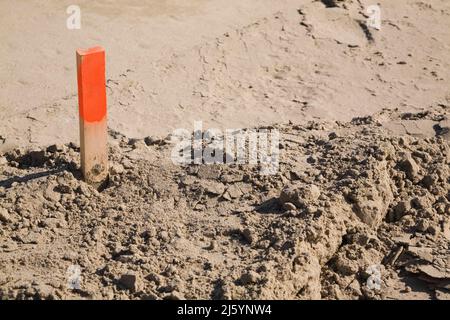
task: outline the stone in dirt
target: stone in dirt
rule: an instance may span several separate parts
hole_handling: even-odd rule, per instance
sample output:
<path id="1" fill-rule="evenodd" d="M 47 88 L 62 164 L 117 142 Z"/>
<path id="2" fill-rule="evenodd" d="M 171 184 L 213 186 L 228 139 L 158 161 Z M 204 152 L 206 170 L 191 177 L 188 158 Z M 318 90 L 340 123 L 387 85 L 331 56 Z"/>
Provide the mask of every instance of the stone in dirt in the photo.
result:
<path id="1" fill-rule="evenodd" d="M 13 220 L 11 216 L 5 208 L 0 208 L 0 221 L 5 223 L 9 223 L 13 221 Z"/>
<path id="2" fill-rule="evenodd" d="M 431 248 L 421 247 L 410 246 L 407 252 L 412 255 L 427 262 L 432 263 L 434 258 Z"/>
<path id="3" fill-rule="evenodd" d="M 204 188 L 207 193 L 214 195 L 221 195 L 223 194 L 225 190 L 225 186 L 222 183 L 213 181 L 208 181 L 204 183 Z"/>
<path id="4" fill-rule="evenodd" d="M 246 285 L 252 284 L 258 282 L 260 277 L 259 274 L 253 271 L 249 271 L 242 274 L 239 280 L 241 284 L 245 286 Z"/>
<path id="5" fill-rule="evenodd" d="M 47 159 L 45 156 L 45 151 L 43 150 L 34 150 L 29 152 L 30 159 L 33 166 L 40 166 L 44 164 Z"/>
<path id="6" fill-rule="evenodd" d="M 354 201 L 353 209 L 355 213 L 363 222 L 372 227 L 378 226 L 386 215 L 387 214 L 387 210 L 394 197 L 390 186 L 391 182 L 389 175 L 387 171 L 385 162 L 381 162 L 374 170 L 374 176 L 372 181 L 362 181 L 351 197 L 352 201 Z"/>
<path id="7" fill-rule="evenodd" d="M 116 164 L 118 163 L 111 165 L 110 168 L 110 172 L 112 175 L 116 175 L 120 174 L 124 172 L 124 166 L 121 164 Z"/>
<path id="8" fill-rule="evenodd" d="M 286 202 L 284 203 L 283 204 L 283 209 L 285 209 L 287 211 L 296 210 L 296 209 L 295 205 L 290 202 Z"/>
<path id="9" fill-rule="evenodd" d="M 283 205 L 286 203 L 291 203 L 298 207 L 305 207 L 309 204 L 313 203 L 318 200 L 321 193 L 320 188 L 313 184 L 302 185 L 304 184 L 293 184 L 295 185 L 290 185 L 284 188 L 281 192 L 279 199 L 280 203 Z"/>
<path id="10" fill-rule="evenodd" d="M 6 158 L 7 157 L 1 156 L 0 157 L 0 166 L 6 165 L 8 162 Z"/>
<path id="11" fill-rule="evenodd" d="M 64 145 L 60 144 L 52 144 L 54 145 L 50 145 L 47 149 L 47 152 L 53 153 L 63 151 L 64 149 Z"/>
<path id="12" fill-rule="evenodd" d="M 237 185 L 233 184 L 234 185 L 229 186 L 227 190 L 227 192 L 230 198 L 233 199 L 239 198 L 242 194 L 242 192 Z"/>
<path id="13" fill-rule="evenodd" d="M 409 202 L 405 201 L 400 201 L 394 208 L 394 221 L 396 221 L 402 218 L 411 208 L 411 206 Z"/>
<path id="14" fill-rule="evenodd" d="M 420 265 L 419 267 L 418 265 L 418 270 L 424 274 L 432 278 L 437 279 L 450 279 L 450 273 L 447 273 L 440 270 L 435 267 L 436 266 L 430 265 Z"/>
<path id="15" fill-rule="evenodd" d="M 201 179 L 218 179 L 220 175 L 220 170 L 217 166 L 211 165 L 203 165 L 198 168 L 197 177 Z"/>
<path id="16" fill-rule="evenodd" d="M 403 171 L 404 171 L 408 179 L 412 181 L 416 180 L 418 177 L 419 169 L 420 169 L 416 162 L 412 157 L 410 153 L 403 153 L 403 158 L 401 162 L 399 162 L 399 168 Z"/>
<path id="17" fill-rule="evenodd" d="M 250 244 L 254 243 L 256 241 L 256 237 L 254 231 L 248 228 L 245 228 L 242 232 L 242 234 L 245 240 Z"/>
<path id="18" fill-rule="evenodd" d="M 141 288 L 141 282 L 137 275 L 133 273 L 124 273 L 126 274 L 122 274 L 119 280 L 119 284 L 126 289 L 131 291 L 132 292 L 136 292 L 140 290 Z"/>

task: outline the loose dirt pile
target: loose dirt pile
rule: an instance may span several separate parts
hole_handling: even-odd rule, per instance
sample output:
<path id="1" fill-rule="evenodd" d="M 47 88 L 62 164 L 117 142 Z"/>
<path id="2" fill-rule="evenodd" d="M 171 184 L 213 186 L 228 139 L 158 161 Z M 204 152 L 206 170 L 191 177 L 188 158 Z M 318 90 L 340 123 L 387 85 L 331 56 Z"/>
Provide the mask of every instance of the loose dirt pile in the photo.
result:
<path id="1" fill-rule="evenodd" d="M 143 140 L 129 139 L 116 132 L 111 132 L 110 147 L 111 177 L 108 187 L 99 192 L 80 180 L 78 147 L 74 143 L 29 151 L 15 150 L 0 156 L 0 296 L 4 299 L 66 299 L 77 298 L 112 299 L 228 299 L 232 298 L 261 299 L 309 299 L 450 298 L 450 168 L 448 108 L 441 106 L 422 113 L 401 115 L 385 111 L 371 117 L 355 118 L 350 123 L 328 122 L 312 122 L 304 126 L 290 123 L 270 127 L 281 131 L 280 169 L 276 175 L 261 176 L 256 165 L 191 165 L 183 167 L 172 164 L 170 139 L 149 137 Z M 400 124 L 420 120 L 434 123 L 435 136 L 427 138 L 393 134 L 384 127 L 383 118 L 397 119 Z M 80 288 L 70 286 L 75 271 L 80 272 Z"/>

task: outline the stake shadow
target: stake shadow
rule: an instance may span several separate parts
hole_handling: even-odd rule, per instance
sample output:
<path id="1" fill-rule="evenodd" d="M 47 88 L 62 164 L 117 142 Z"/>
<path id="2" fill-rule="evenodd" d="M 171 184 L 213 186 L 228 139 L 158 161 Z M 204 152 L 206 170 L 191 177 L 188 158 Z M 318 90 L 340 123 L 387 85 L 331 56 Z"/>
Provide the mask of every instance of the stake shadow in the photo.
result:
<path id="1" fill-rule="evenodd" d="M 60 173 L 66 171 L 70 171 L 73 173 L 68 167 L 64 166 L 65 167 L 60 167 L 43 171 L 41 172 L 33 173 L 22 176 L 17 176 L 13 177 L 3 180 L 0 181 L 0 187 L 3 187 L 7 189 L 11 187 L 14 182 L 21 183 L 29 182 L 29 181 L 41 178 Z"/>

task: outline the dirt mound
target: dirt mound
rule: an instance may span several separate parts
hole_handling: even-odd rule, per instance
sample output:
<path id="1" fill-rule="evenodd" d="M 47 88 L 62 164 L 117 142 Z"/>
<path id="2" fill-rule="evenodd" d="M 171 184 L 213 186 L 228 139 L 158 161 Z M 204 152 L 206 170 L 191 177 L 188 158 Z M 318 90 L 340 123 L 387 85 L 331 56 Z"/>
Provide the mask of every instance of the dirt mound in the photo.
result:
<path id="1" fill-rule="evenodd" d="M 280 131 L 280 168 L 276 175 L 261 175 L 258 165 L 175 165 L 170 161 L 171 140 L 150 137 L 143 140 L 131 139 L 111 131 L 110 148 L 111 175 L 108 187 L 100 192 L 81 181 L 79 171 L 79 149 L 75 144 L 57 145 L 32 151 L 15 150 L 0 156 L 0 269 L 0 295 L 5 299 L 68 299 L 72 298 L 125 299 L 224 299 L 237 298 L 284 299 L 447 298 L 450 291 L 450 256 L 448 250 L 450 238 L 450 153 L 444 130 L 437 131 L 435 136 L 428 138 L 393 134 L 381 124 L 382 114 L 356 119 L 349 123 L 329 122 L 313 122 L 303 126 L 290 123 L 270 127 Z M 448 119 L 448 109 L 441 107 L 432 110 L 442 128 Z M 398 114 L 398 121 L 411 121 L 403 118 Z"/>

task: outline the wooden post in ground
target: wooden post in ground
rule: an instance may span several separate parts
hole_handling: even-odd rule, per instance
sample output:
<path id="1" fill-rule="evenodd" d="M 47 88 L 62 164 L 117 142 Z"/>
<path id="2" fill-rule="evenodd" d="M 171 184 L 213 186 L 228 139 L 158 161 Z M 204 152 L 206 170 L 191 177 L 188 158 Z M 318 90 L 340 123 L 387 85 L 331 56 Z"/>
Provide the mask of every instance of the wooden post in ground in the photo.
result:
<path id="1" fill-rule="evenodd" d="M 95 47 L 85 50 L 80 49 L 76 51 L 77 61 L 77 67 L 79 110 L 80 138 L 81 167 L 85 181 L 95 187 L 99 188 L 108 180 L 107 126 L 106 89 L 105 76 L 105 50 L 101 47 Z"/>

